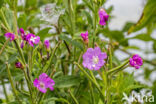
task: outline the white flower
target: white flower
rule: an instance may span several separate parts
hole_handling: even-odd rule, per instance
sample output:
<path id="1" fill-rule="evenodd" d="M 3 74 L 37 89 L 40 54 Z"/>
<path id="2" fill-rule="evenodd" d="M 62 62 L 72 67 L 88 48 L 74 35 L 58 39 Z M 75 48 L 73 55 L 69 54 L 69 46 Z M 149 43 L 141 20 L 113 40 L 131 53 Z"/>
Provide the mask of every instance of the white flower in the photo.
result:
<path id="1" fill-rule="evenodd" d="M 50 23 L 50 24 L 54 24 L 57 25 L 60 15 L 64 14 L 65 10 L 60 8 L 61 7 L 56 6 L 56 3 L 52 3 L 54 4 L 49 4 L 45 5 L 40 8 L 42 17 L 42 20 L 44 20 Z"/>

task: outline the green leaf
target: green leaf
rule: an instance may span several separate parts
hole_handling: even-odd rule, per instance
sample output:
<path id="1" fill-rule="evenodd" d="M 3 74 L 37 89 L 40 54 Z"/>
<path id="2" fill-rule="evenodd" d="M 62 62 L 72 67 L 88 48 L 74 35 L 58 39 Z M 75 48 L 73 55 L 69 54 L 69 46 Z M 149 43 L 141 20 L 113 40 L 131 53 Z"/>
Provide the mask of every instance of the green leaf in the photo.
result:
<path id="1" fill-rule="evenodd" d="M 127 32 L 128 31 L 130 27 L 134 25 L 135 24 L 131 22 L 127 22 L 124 26 L 122 30 L 123 32 Z"/>
<path id="2" fill-rule="evenodd" d="M 125 49 L 123 50 L 132 49 L 139 50 L 140 48 L 136 46 L 128 46 L 123 48 Z"/>
<path id="3" fill-rule="evenodd" d="M 65 35 L 60 35 L 59 37 L 63 40 L 76 47 L 81 49 L 82 51 L 83 49 L 83 44 L 75 40 L 70 39 L 70 38 Z"/>
<path id="4" fill-rule="evenodd" d="M 43 102 L 47 104 L 48 103 L 49 104 L 53 104 L 48 102 L 54 101 L 63 102 L 64 102 L 68 104 L 69 104 L 68 100 L 67 100 L 63 98 L 59 98 L 53 97 L 48 99 L 47 99 L 43 101 Z M 54 104 L 55 104 L 55 103 L 54 102 Z"/>
<path id="5" fill-rule="evenodd" d="M 0 0 L 0 9 L 3 5 L 4 3 L 4 0 Z"/>
<path id="6" fill-rule="evenodd" d="M 37 6 L 37 0 L 26 0 L 26 5 L 25 3 L 26 8 L 28 8 L 32 6 L 33 7 Z"/>
<path id="7" fill-rule="evenodd" d="M 128 86 L 128 87 L 124 89 L 124 92 L 130 92 L 132 90 L 145 88 L 147 86 L 143 85 L 132 85 Z"/>
<path id="8" fill-rule="evenodd" d="M 25 29 L 26 31 L 27 25 L 27 20 L 26 22 L 27 18 L 26 14 L 20 14 L 19 18 L 18 19 L 18 27 L 21 28 Z"/>
<path id="9" fill-rule="evenodd" d="M 153 39 L 150 35 L 144 34 L 140 34 L 136 36 L 131 39 L 137 39 L 145 41 L 152 41 Z"/>
<path id="10" fill-rule="evenodd" d="M 4 15 L 4 17 L 6 19 L 6 21 L 9 26 L 10 29 L 13 31 L 14 29 L 15 28 L 13 24 L 14 24 L 14 19 L 13 18 L 14 15 L 13 15 L 13 11 L 10 10 L 9 8 L 5 8 L 5 7 L 1 8 Z M 5 24 L 4 19 L 2 20 L 3 24 L 5 24 L 5 27 L 7 27 L 6 24 Z M 0 14 L 0 15 L 2 15 Z M 2 17 L 2 16 L 1 17 Z"/>
<path id="11" fill-rule="evenodd" d="M 40 24 L 44 23 L 44 21 L 39 19 L 40 18 L 34 18 L 32 19 L 31 17 L 29 22 L 31 23 L 29 25 L 32 27 L 36 27 L 40 26 Z"/>
<path id="12" fill-rule="evenodd" d="M 48 36 L 46 35 L 50 35 L 48 33 L 51 28 L 49 27 L 44 29 L 43 29 L 38 32 L 37 35 L 40 36 L 41 40 L 42 40 Z"/>
<path id="13" fill-rule="evenodd" d="M 154 81 L 152 89 L 152 94 L 154 97 L 155 100 L 156 98 L 156 81 Z M 155 102 L 150 103 L 153 104 L 155 104 Z"/>
<path id="14" fill-rule="evenodd" d="M 18 54 L 16 53 L 12 55 L 11 55 L 8 60 L 8 62 L 7 60 L 8 64 L 10 64 L 14 62 L 15 62 L 15 61 L 17 58 Z M 6 64 L 4 63 L 0 65 L 0 73 L 4 71 L 5 68 L 6 70 Z"/>
<path id="15" fill-rule="evenodd" d="M 81 78 L 76 76 L 61 76 L 61 77 L 54 79 L 55 83 L 55 87 L 60 88 L 73 87 L 71 86 L 79 85 L 81 81 Z"/>
<path id="16" fill-rule="evenodd" d="M 89 0 L 83 0 L 84 3 L 85 1 L 85 3 L 88 7 L 90 10 L 94 11 L 93 6 L 90 4 L 92 3 L 87 1 Z"/>
<path id="17" fill-rule="evenodd" d="M 88 23 L 88 24 L 93 25 L 93 21 L 91 16 L 89 12 L 85 11 L 81 12 L 87 17 Z"/>
<path id="18" fill-rule="evenodd" d="M 0 43 L 4 43 L 5 41 L 5 37 L 4 36 L 0 36 Z"/>
<path id="19" fill-rule="evenodd" d="M 135 25 L 131 26 L 129 30 L 128 29 L 128 34 L 132 33 L 133 32 L 137 31 L 143 28 L 149 24 L 150 24 L 156 20 L 156 0 L 148 0 L 147 3 L 148 4 L 146 4 L 141 17 L 137 23 Z"/>
<path id="20" fill-rule="evenodd" d="M 153 45 L 153 49 L 155 53 L 156 51 L 156 41 L 154 41 Z"/>

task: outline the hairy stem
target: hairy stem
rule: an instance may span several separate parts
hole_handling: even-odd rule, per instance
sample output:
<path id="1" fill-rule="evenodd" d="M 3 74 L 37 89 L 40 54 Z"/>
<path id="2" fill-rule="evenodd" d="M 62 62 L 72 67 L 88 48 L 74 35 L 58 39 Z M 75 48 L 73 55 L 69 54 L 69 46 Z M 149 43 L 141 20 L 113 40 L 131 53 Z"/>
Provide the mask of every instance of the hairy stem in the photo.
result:
<path id="1" fill-rule="evenodd" d="M 73 100 L 74 100 L 75 104 L 79 104 L 77 100 L 73 94 L 69 89 L 68 91 L 69 93 Z"/>
<path id="2" fill-rule="evenodd" d="M 8 75 L 8 76 L 12 89 L 13 92 L 16 98 L 16 99 L 19 103 L 20 104 L 22 103 L 19 98 L 16 90 L 14 84 L 13 79 L 11 73 L 9 69 L 9 66 L 7 62 L 6 61 L 6 65 L 7 69 L 6 67 Z"/>
<path id="3" fill-rule="evenodd" d="M 1 78 L 1 82 L 2 84 L 3 90 L 6 100 L 7 104 L 9 101 L 9 100 L 6 89 L 5 85 L 4 80 L 5 79 Z"/>
<path id="4" fill-rule="evenodd" d="M 108 75 L 118 70 L 120 70 L 120 68 L 121 68 L 128 64 L 129 63 L 129 59 L 124 62 L 124 63 L 117 67 L 112 69 L 107 72 Z"/>

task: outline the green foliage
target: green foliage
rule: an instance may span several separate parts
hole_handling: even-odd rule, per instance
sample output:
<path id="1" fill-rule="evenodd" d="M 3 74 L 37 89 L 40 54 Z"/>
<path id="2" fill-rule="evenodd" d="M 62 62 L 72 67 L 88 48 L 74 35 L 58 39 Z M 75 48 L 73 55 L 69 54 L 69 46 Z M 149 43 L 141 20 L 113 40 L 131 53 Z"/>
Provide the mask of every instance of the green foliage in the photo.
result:
<path id="1" fill-rule="evenodd" d="M 123 93 L 131 95 L 132 91 L 140 92 L 143 89 L 148 89 L 152 90 L 152 94 L 156 97 L 155 92 L 156 85 L 154 81 L 152 88 L 135 80 L 134 74 L 137 70 L 132 73 L 127 73 L 122 69 L 126 69 L 129 61 L 128 59 L 120 60 L 121 55 L 116 54 L 117 50 L 123 52 L 129 56 L 135 54 L 128 50 L 136 50 L 140 52 L 148 51 L 145 54 L 149 52 L 155 55 L 156 49 L 156 41 L 151 35 L 155 29 L 156 25 L 156 0 L 148 0 L 145 6 L 141 17 L 137 23 L 127 22 L 121 30 L 113 30 L 109 29 L 109 25 L 101 26 L 99 24 L 98 10 L 105 5 L 106 0 L 82 0 L 80 3 L 80 0 L 25 0 L 25 3 L 21 5 L 17 5 L 18 0 L 0 0 L 0 51 L 3 51 L 0 55 L 0 80 L 5 80 L 3 85 L 0 81 L 0 86 L 3 86 L 9 83 L 8 78 L 8 74 L 6 70 L 6 62 L 8 63 L 15 87 L 15 92 L 10 93 L 3 91 L 4 95 L 9 97 L 9 101 L 1 98 L 0 103 L 3 102 L 10 104 L 22 104 L 17 98 L 19 97 L 23 104 L 74 104 L 77 102 L 80 104 L 122 104 Z M 96 46 L 100 46 L 102 52 L 106 52 L 108 57 L 105 61 L 105 66 L 97 71 L 89 70 L 82 67 L 83 57 L 84 52 L 86 52 L 87 48 L 92 48 Z M 33 81 L 42 73 L 46 73 L 55 81 L 54 90 L 51 92 L 48 88 L 45 94 L 41 93 L 33 84 Z M 56 17 L 57 13 L 54 13 L 55 19 L 52 21 L 43 20 L 40 10 L 40 7 L 49 3 L 56 3 L 56 9 L 60 8 L 66 11 L 58 18 L 58 22 Z M 35 44 L 33 48 L 25 41 L 25 45 L 23 49 L 19 48 L 22 41 L 20 33 L 17 33 L 19 28 L 23 28 L 26 33 L 32 33 L 40 37 L 40 44 Z M 138 70 L 144 70 L 144 76 L 147 81 L 150 81 L 150 75 L 155 71 L 156 65 L 156 59 L 148 60 L 145 55 L 144 60 L 144 64 L 145 66 Z M 153 50 L 141 50 L 141 48 L 137 46 L 129 44 L 129 40 L 133 40 L 136 39 L 146 42 L 153 42 Z M 6 40 L 4 36 L 5 32 L 11 32 L 16 34 L 16 41 L 9 41 L 5 47 Z M 80 35 L 80 34 L 88 31 L 89 35 L 89 43 L 85 43 Z M 132 37 L 126 37 L 127 33 L 131 33 L 136 32 L 146 27 L 146 32 L 137 33 Z M 109 21 L 113 20 L 111 12 L 115 9 L 111 6 L 104 10 L 110 15 Z M 46 49 L 44 43 L 44 39 L 49 39 L 51 43 L 50 49 Z M 24 68 L 15 68 L 15 62 L 21 62 Z M 56 24 L 50 24 L 55 20 Z M 46 13 L 51 13 L 47 9 Z M 115 72 L 109 74 L 110 71 Z"/>
<path id="2" fill-rule="evenodd" d="M 54 79 L 56 83 L 55 86 L 57 88 L 62 88 L 71 87 L 75 85 L 79 85 L 81 82 L 81 78 L 80 77 L 72 76 L 61 76 L 61 77 Z"/>
<path id="3" fill-rule="evenodd" d="M 156 1 L 154 0 L 148 0 L 147 3 L 148 4 L 146 4 L 141 17 L 137 23 L 133 26 L 131 26 L 131 27 L 128 31 L 128 33 L 134 32 L 139 30 L 143 28 L 143 27 L 147 27 L 146 26 L 154 23 L 155 20 L 156 22 L 156 8 L 155 4 L 156 6 Z"/>

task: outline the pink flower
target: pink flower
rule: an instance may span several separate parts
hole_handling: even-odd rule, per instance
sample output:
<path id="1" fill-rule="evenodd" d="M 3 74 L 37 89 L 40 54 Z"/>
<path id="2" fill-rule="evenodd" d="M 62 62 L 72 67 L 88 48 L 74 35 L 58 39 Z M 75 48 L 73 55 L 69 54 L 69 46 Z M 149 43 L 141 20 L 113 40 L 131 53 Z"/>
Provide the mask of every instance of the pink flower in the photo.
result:
<path id="1" fill-rule="evenodd" d="M 45 40 L 44 43 L 44 44 L 47 50 L 48 49 L 50 48 L 50 44 L 49 40 Z"/>
<path id="2" fill-rule="evenodd" d="M 38 44 L 40 41 L 40 37 L 38 36 L 33 35 L 35 34 L 30 33 L 26 35 L 26 40 L 29 44 L 29 46 L 30 44 L 33 48 L 34 44 Z"/>
<path id="3" fill-rule="evenodd" d="M 84 67 L 89 69 L 92 70 L 98 70 L 103 66 L 105 62 L 105 61 L 103 60 L 107 58 L 107 54 L 103 52 L 100 51 L 102 50 L 98 47 L 93 48 L 95 49 L 91 48 L 88 48 L 86 53 L 84 53 L 83 58 L 83 65 Z"/>
<path id="4" fill-rule="evenodd" d="M 81 33 L 81 37 L 82 37 L 85 43 L 88 43 L 88 31 L 85 32 L 87 33 Z"/>
<path id="5" fill-rule="evenodd" d="M 46 73 L 42 73 L 39 77 L 39 79 L 36 78 L 33 83 L 36 88 L 37 86 L 37 89 L 43 93 L 46 93 L 48 87 L 52 92 L 54 90 L 53 86 L 55 85 L 55 82 L 49 77 L 48 76 Z"/>
<path id="6" fill-rule="evenodd" d="M 6 39 L 7 38 L 11 40 L 9 41 L 13 41 L 15 38 L 15 34 L 9 32 L 5 34 Z"/>
<path id="7" fill-rule="evenodd" d="M 143 61 L 141 57 L 137 54 L 136 54 L 132 56 L 133 57 L 129 59 L 129 63 L 131 66 L 136 68 L 137 69 L 141 68 L 139 67 L 143 65 Z"/>
<path id="8" fill-rule="evenodd" d="M 99 15 L 100 19 L 99 24 L 103 26 L 104 25 L 106 25 L 106 21 L 108 21 L 109 16 L 105 11 L 104 9 L 100 9 L 98 13 L 99 13 Z"/>

